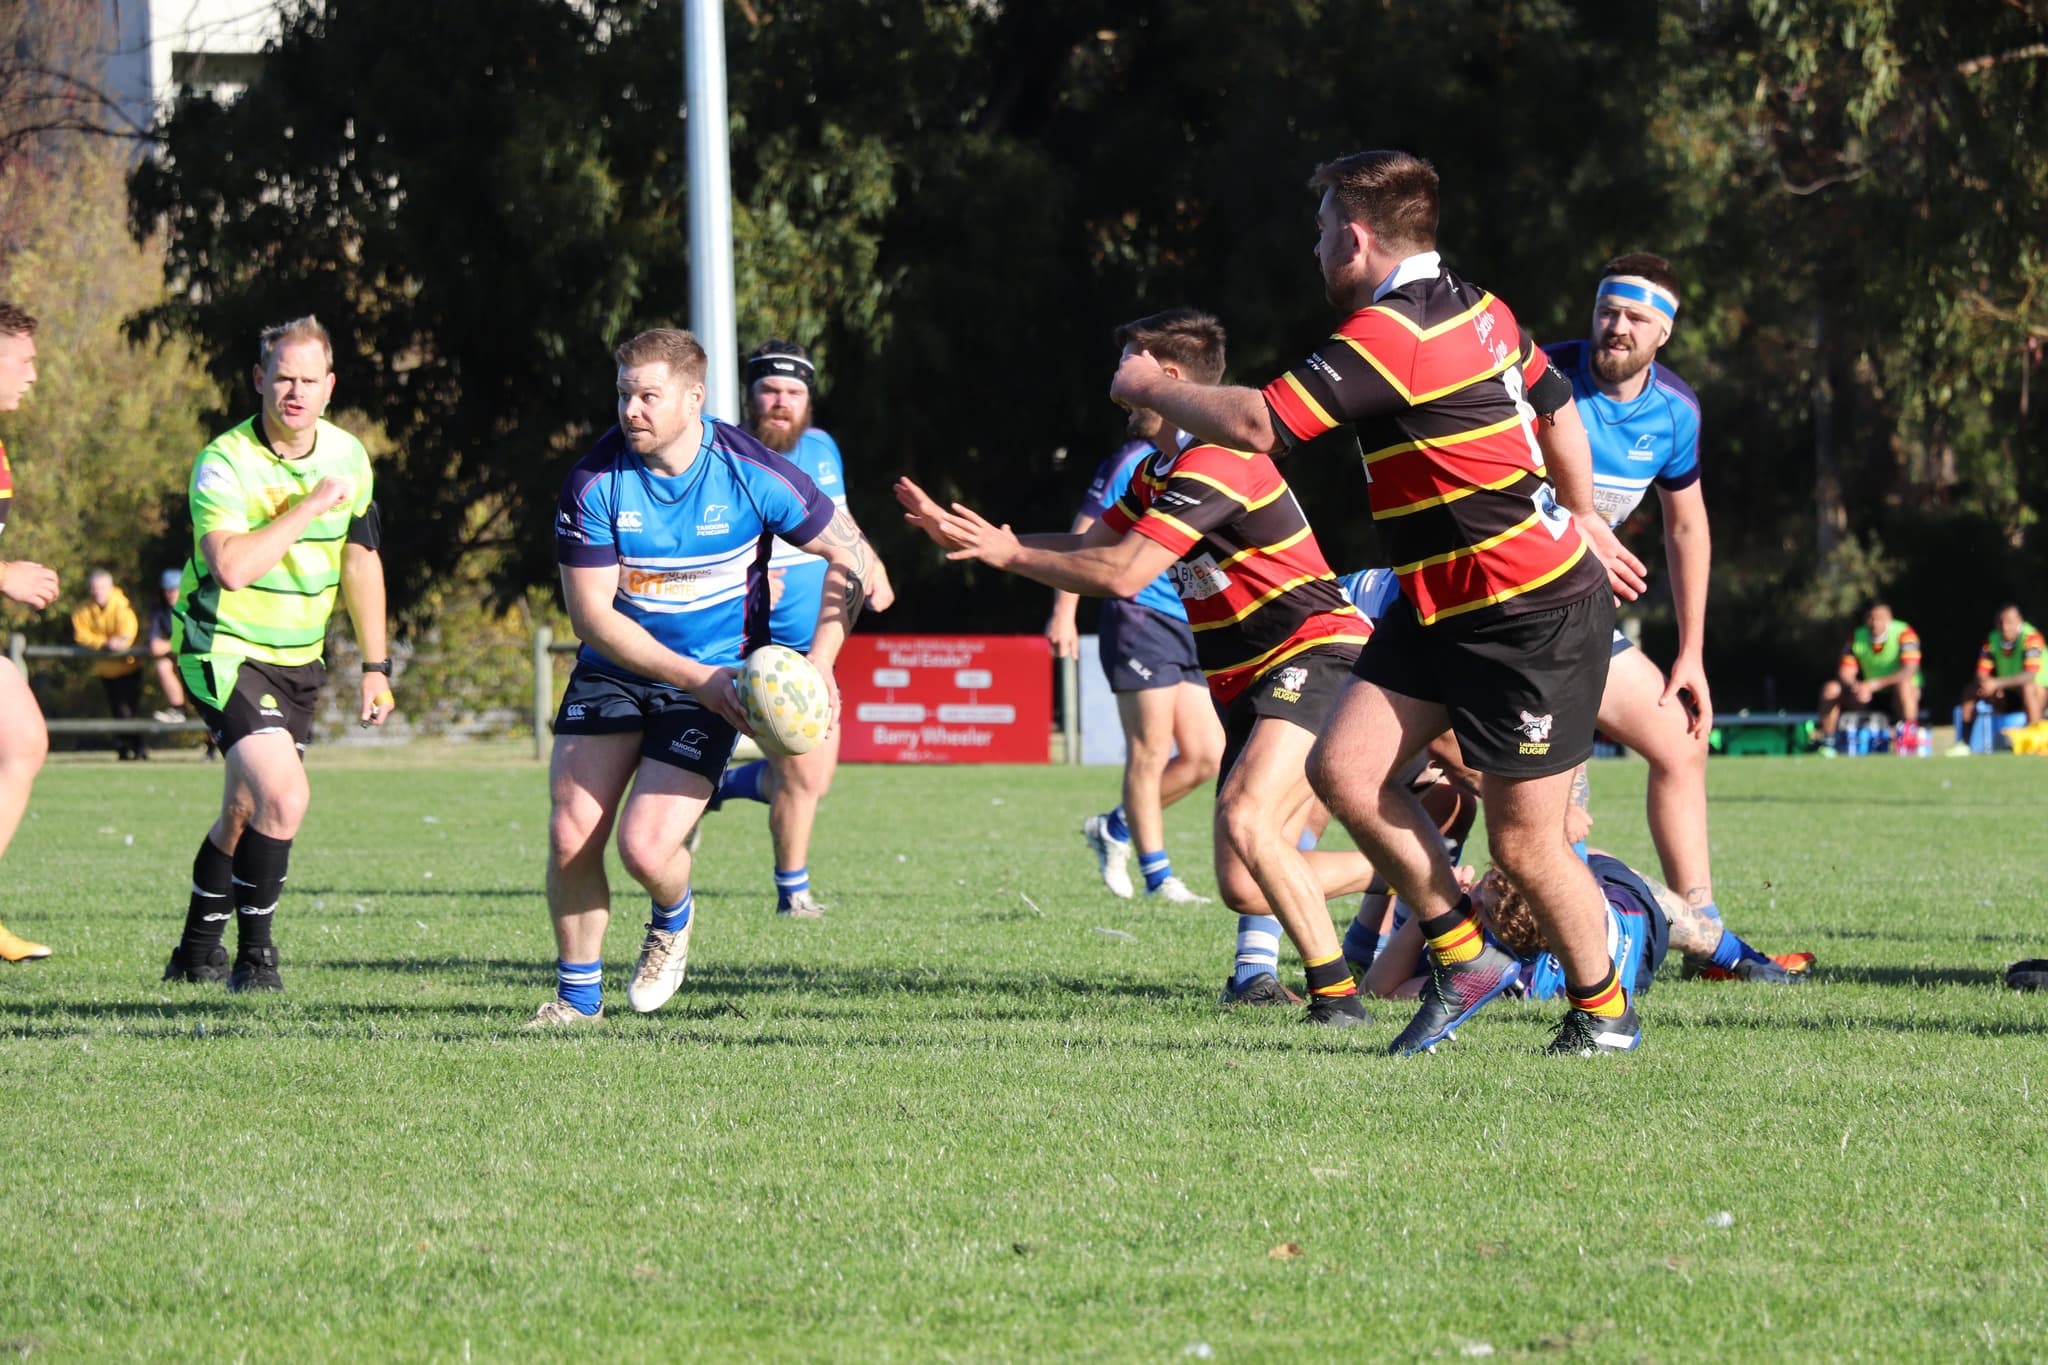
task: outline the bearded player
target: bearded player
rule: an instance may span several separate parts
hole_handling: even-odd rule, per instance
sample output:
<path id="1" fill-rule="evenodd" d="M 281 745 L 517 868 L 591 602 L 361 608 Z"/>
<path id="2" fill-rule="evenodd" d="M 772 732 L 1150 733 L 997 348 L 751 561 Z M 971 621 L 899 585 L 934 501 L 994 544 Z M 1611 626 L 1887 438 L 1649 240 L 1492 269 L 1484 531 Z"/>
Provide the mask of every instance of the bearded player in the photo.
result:
<path id="1" fill-rule="evenodd" d="M 837 725 L 823 742 L 803 755 L 771 756 L 729 769 L 722 778 L 712 808 L 732 798 L 767 802 L 773 849 L 777 915 L 793 918 L 820 918 L 826 907 L 812 895 L 808 865 L 809 847 L 819 804 L 829 791 L 836 769 L 841 737 Z M 812 424 L 816 368 L 805 348 L 795 343 L 772 338 L 746 356 L 744 374 L 748 394 L 749 434 L 802 470 L 849 521 L 843 457 L 834 437 Z M 769 633 L 773 642 L 808 654 L 812 647 L 828 570 L 828 561 L 778 537 L 768 568 L 775 581 Z M 866 607 L 885 611 L 895 598 L 885 568 L 869 546 L 872 567 Z"/>

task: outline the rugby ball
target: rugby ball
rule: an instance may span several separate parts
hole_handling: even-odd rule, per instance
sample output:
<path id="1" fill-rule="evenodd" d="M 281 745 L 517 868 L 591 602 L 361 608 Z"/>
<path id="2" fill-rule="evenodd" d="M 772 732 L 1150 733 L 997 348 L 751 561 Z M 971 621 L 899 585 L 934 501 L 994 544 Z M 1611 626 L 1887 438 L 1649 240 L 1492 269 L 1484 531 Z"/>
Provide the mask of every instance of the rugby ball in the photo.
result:
<path id="1" fill-rule="evenodd" d="M 831 724 L 831 702 L 823 680 L 815 666 L 801 653 L 785 646 L 765 645 L 746 657 L 739 673 L 738 685 L 742 706 L 762 750 L 784 757 L 806 753 L 823 741 Z"/>

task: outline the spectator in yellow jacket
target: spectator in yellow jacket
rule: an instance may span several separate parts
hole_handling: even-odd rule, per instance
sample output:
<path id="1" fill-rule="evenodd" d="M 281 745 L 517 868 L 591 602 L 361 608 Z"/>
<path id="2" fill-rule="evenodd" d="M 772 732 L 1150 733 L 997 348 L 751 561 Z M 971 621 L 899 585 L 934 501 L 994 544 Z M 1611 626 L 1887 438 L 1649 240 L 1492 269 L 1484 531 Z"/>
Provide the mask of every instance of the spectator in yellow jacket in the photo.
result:
<path id="1" fill-rule="evenodd" d="M 88 600 L 73 611 L 72 620 L 75 642 L 83 647 L 103 651 L 112 656 L 95 661 L 92 668 L 104 687 L 113 717 L 131 721 L 137 714 L 141 696 L 142 663 L 125 653 L 135 645 L 139 629 L 138 617 L 126 596 L 115 584 L 108 570 L 95 567 L 88 576 Z M 116 739 L 121 760 L 148 758 L 148 750 L 140 732 L 120 734 Z"/>

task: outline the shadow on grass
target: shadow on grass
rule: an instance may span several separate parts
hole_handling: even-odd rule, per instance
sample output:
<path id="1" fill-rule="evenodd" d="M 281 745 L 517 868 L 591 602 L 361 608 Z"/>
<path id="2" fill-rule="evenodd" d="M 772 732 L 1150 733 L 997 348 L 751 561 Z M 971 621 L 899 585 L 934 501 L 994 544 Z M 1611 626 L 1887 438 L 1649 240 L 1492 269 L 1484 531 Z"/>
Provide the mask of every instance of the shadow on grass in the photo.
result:
<path id="1" fill-rule="evenodd" d="M 1851 967 L 1824 967 L 1824 980 L 1834 982 L 1906 987 L 1943 985 L 1992 986 L 2003 987 L 2004 968 L 1886 967 Z"/>

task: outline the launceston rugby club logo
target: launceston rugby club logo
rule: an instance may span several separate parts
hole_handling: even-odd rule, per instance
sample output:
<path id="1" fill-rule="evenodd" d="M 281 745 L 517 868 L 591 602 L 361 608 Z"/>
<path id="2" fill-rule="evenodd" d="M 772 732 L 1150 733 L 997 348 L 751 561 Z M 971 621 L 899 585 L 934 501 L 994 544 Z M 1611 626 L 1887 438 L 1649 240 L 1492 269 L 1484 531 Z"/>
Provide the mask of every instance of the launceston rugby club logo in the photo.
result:
<path id="1" fill-rule="evenodd" d="M 1308 675 L 1307 668 L 1298 666 L 1290 666 L 1280 670 L 1275 676 L 1271 695 L 1273 699 L 1293 703 L 1299 701 Z"/>
<path id="2" fill-rule="evenodd" d="M 1519 753 L 1527 755 L 1546 755 L 1550 748 L 1550 737 L 1553 725 L 1553 714 L 1533 715 L 1525 710 L 1520 710 L 1520 722 L 1513 728 L 1524 736 L 1524 740 L 1519 746 Z"/>

